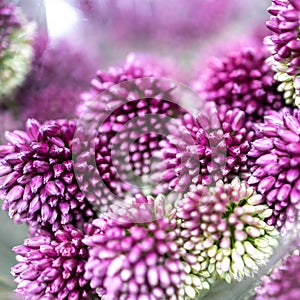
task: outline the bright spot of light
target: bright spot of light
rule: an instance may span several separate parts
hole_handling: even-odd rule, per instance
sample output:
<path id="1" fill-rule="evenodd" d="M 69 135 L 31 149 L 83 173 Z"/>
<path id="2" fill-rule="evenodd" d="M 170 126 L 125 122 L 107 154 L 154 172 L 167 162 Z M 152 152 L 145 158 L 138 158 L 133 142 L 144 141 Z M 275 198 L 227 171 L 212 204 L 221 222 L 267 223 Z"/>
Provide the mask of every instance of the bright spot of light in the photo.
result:
<path id="1" fill-rule="evenodd" d="M 48 29 L 50 36 L 55 37 L 59 37 L 67 35 L 74 27 L 78 20 L 78 15 L 75 8 L 70 5 L 63 0 L 45 0 L 47 23 Z"/>

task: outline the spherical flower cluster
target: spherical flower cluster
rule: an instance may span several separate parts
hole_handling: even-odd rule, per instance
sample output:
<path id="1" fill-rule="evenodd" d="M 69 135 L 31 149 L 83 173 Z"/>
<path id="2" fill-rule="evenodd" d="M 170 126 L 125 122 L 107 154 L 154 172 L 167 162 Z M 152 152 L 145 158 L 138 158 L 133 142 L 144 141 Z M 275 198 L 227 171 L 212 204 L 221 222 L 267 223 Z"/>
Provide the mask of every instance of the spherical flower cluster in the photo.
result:
<path id="1" fill-rule="evenodd" d="M 281 83 L 278 87 L 279 91 L 284 93 L 284 97 L 287 104 L 293 103 L 300 108 L 300 79 L 299 75 L 300 69 L 300 43 L 299 39 L 300 19 L 300 2 L 297 0 L 273 0 L 272 6 L 268 10 L 271 15 L 272 15 L 270 19 L 267 23 L 267 27 L 272 31 L 272 35 L 265 39 L 266 44 L 270 50 L 272 56 L 269 60 L 275 72 L 276 72 L 275 79 Z"/>
<path id="2" fill-rule="evenodd" d="M 252 147 L 248 155 L 256 160 L 252 169 L 252 175 L 247 182 L 257 188 L 257 191 L 265 196 L 265 201 L 268 206 L 273 209 L 273 213 L 267 221 L 268 225 L 277 225 L 275 226 L 282 229 L 282 234 L 293 228 L 297 219 L 300 196 L 300 181 L 299 177 L 300 171 L 300 113 L 298 109 L 292 110 L 285 108 L 278 112 L 274 111 L 269 111 L 264 118 L 264 123 L 257 125 L 257 130 L 262 134 L 261 138 L 257 139 L 252 143 Z"/>
<path id="3" fill-rule="evenodd" d="M 0 186 L 4 199 L 3 208 L 9 211 L 10 217 L 14 217 L 16 222 L 27 222 L 33 226 L 39 224 L 43 226 L 51 225 L 54 231 L 58 229 L 62 224 L 73 223 L 78 225 L 83 221 L 95 215 L 94 211 L 80 190 L 74 177 L 72 157 L 71 151 L 72 141 L 75 129 L 75 122 L 63 120 L 49 121 L 42 124 L 33 119 L 29 119 L 26 125 L 26 131 L 15 131 L 5 133 L 9 144 L 0 146 L 0 173 L 1 177 Z"/>
<path id="4" fill-rule="evenodd" d="M 180 206 L 178 210 L 177 215 L 180 220 L 181 234 L 181 251 L 194 255 L 199 263 L 207 265 L 207 270 L 213 275 L 224 279 L 229 282 L 236 280 L 240 281 L 246 276 L 251 276 L 254 272 L 258 270 L 259 266 L 263 265 L 273 252 L 273 247 L 277 245 L 276 237 L 277 233 L 273 226 L 267 225 L 264 220 L 271 215 L 272 211 L 265 205 L 261 204 L 263 201 L 263 197 L 255 192 L 254 190 L 236 178 L 229 185 L 219 181 L 215 188 L 209 188 L 202 186 L 195 187 L 194 190 L 187 194 L 186 198 Z"/>
<path id="5" fill-rule="evenodd" d="M 110 219 L 108 225 L 105 219 L 97 219 L 92 223 L 101 230 L 101 233 L 88 236 L 84 239 L 84 243 L 89 246 L 89 259 L 86 265 L 85 279 L 89 280 L 92 288 L 97 289 L 99 296 L 104 296 L 105 300 L 122 299 L 178 299 L 183 282 L 183 266 L 180 260 L 177 247 L 175 242 L 176 238 L 175 230 L 177 221 L 169 219 L 165 216 L 146 223 L 133 223 L 130 219 L 126 221 L 127 214 L 125 210 L 123 219 Z M 137 196 L 134 204 L 147 204 L 147 199 L 141 196 Z"/>
<path id="6" fill-rule="evenodd" d="M 273 78 L 274 74 L 270 66 L 265 63 L 267 56 L 266 52 L 255 48 L 244 48 L 240 51 L 229 54 L 226 58 L 220 59 L 216 59 L 211 64 L 205 75 L 199 80 L 192 84 L 193 86 L 205 100 L 214 102 L 218 105 L 228 104 L 231 109 L 238 108 L 244 111 L 246 115 L 246 120 L 251 128 L 250 121 L 260 120 L 266 110 L 270 108 L 277 109 L 283 106 L 282 96 L 277 91 L 277 84 Z"/>
<path id="7" fill-rule="evenodd" d="M 76 107 L 79 102 L 79 95 L 89 86 L 89 80 L 93 74 L 92 63 L 78 47 L 68 40 L 51 41 L 44 32 L 39 32 L 35 35 L 34 44 L 34 54 L 31 71 L 28 75 L 25 81 L 18 91 L 14 99 L 19 106 L 21 119 L 24 121 L 30 118 L 36 118 L 41 122 L 48 120 L 50 115 L 52 119 L 69 118 L 74 118 Z"/>
<path id="8" fill-rule="evenodd" d="M 256 288 L 256 293 L 255 300 L 284 300 L 288 299 L 291 300 L 295 300 L 299 299 L 300 295 L 300 276 L 299 272 L 300 264 L 300 258 L 299 254 L 293 254 L 285 258 L 281 264 L 273 270 L 269 276 L 265 276 L 262 280 L 259 287 Z"/>
<path id="9" fill-rule="evenodd" d="M 68 299 L 73 300 L 90 299 L 94 292 L 90 289 L 88 281 L 84 278 L 85 266 L 88 256 L 88 252 L 87 248 L 83 243 L 84 233 L 71 225 L 65 225 L 53 235 L 45 231 L 42 235 L 29 238 L 25 240 L 24 245 L 14 247 L 13 250 L 17 255 L 17 260 L 20 262 L 12 268 L 12 274 L 16 277 L 15 280 L 18 285 L 15 292 L 26 300 L 51 299 L 63 300 Z"/>
<path id="10" fill-rule="evenodd" d="M 250 142 L 254 137 L 254 131 L 246 129 L 246 119 L 245 114 L 242 110 L 235 108 L 231 110 L 226 104 L 219 108 L 218 114 L 215 117 L 207 115 L 201 115 L 195 118 L 191 114 L 186 114 L 177 128 L 171 132 L 168 140 L 164 140 L 160 142 L 160 149 L 154 154 L 164 160 L 161 164 L 162 180 L 167 186 L 167 190 L 174 190 L 182 193 L 187 191 L 191 184 L 199 184 L 208 185 L 226 176 L 227 180 L 238 174 L 245 178 L 249 175 L 246 155 L 250 148 Z M 219 129 L 217 122 L 221 124 Z M 218 117 L 219 122 L 215 120 Z"/>
<path id="11" fill-rule="evenodd" d="M 116 197 L 123 197 L 125 192 L 133 188 L 130 182 L 138 185 L 143 182 L 142 178 L 150 173 L 152 152 L 157 149 L 161 136 L 166 134 L 166 125 L 170 118 L 179 116 L 184 110 L 170 100 L 170 94 L 174 88 L 173 84 L 155 77 L 165 73 L 155 66 L 149 65 L 147 59 L 144 64 L 142 59 L 129 55 L 123 67 L 109 69 L 107 73 L 97 71 L 97 79 L 91 80 L 92 88 L 89 92 L 82 95 L 83 103 L 79 106 L 78 113 L 80 120 L 76 136 L 77 154 L 75 169 L 81 188 L 90 194 L 89 198 L 104 211 Z M 93 182 L 97 182 L 96 186 Z"/>
<path id="12" fill-rule="evenodd" d="M 0 0 L 0 66 L 1 70 L 0 75 L 0 102 L 11 100 L 9 99 L 16 88 L 21 85 L 28 71 L 29 73 L 31 61 L 33 54 L 32 42 L 33 38 L 34 27 L 33 23 L 26 24 L 24 21 L 20 20 L 16 13 L 14 5 L 12 3 L 6 4 L 6 1 Z"/>

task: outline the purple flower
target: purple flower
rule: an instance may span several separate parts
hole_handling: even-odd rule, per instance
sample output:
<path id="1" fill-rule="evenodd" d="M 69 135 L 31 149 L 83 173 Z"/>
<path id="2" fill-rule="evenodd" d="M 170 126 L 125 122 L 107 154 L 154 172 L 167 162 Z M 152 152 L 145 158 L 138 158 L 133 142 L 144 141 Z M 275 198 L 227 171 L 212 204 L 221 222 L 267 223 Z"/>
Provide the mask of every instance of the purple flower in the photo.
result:
<path id="1" fill-rule="evenodd" d="M 67 118 L 73 118 L 75 115 L 75 109 L 79 101 L 79 96 L 88 86 L 90 78 L 93 74 L 92 64 L 80 49 L 67 40 L 50 41 L 45 33 L 40 32 L 35 36 L 34 47 L 35 54 L 32 64 L 32 69 L 21 88 L 19 89 L 15 99 L 20 107 L 20 114 L 23 121 L 29 118 L 35 118 L 42 122 L 49 119 L 50 115 L 52 119 Z"/>
<path id="2" fill-rule="evenodd" d="M 30 300 L 47 299 L 53 299 L 62 300 L 67 299 L 72 300 L 89 299 L 95 293 L 90 289 L 88 281 L 84 278 L 85 266 L 88 256 L 88 252 L 87 248 L 83 243 L 84 233 L 71 225 L 64 225 L 61 229 L 52 234 L 45 232 L 41 235 L 29 238 L 25 240 L 24 245 L 14 247 L 13 250 L 17 255 L 17 260 L 20 262 L 12 268 L 12 273 L 17 284 L 16 293 L 26 299 Z"/>
<path id="3" fill-rule="evenodd" d="M 256 160 L 251 170 L 253 175 L 249 178 L 248 183 L 254 186 L 265 198 L 265 202 L 269 207 L 273 209 L 273 213 L 267 221 L 268 225 L 276 225 L 277 228 L 282 228 L 282 234 L 293 228 L 297 220 L 300 196 L 300 176 L 300 112 L 296 109 L 293 110 L 285 108 L 278 112 L 274 111 L 268 111 L 264 118 L 264 123 L 256 125 L 257 129 L 263 136 L 253 141 L 251 149 L 248 155 Z"/>
<path id="4" fill-rule="evenodd" d="M 269 49 L 272 55 L 269 61 L 276 73 L 275 79 L 281 83 L 278 87 L 279 92 L 284 92 L 284 97 L 287 104 L 293 103 L 300 108 L 300 88 L 299 81 L 300 59 L 300 43 L 298 38 L 300 25 L 300 4 L 299 0 L 273 0 L 272 6 L 268 10 L 271 15 L 270 19 L 267 23 L 267 27 L 272 31 L 272 35 L 266 38 L 265 42 Z"/>
<path id="5" fill-rule="evenodd" d="M 165 216 L 153 221 L 146 223 L 132 223 L 132 220 L 126 220 L 127 213 L 125 209 L 123 219 L 109 219 L 108 222 L 104 218 L 94 220 L 93 225 L 101 230 L 102 233 L 88 236 L 84 239 L 84 243 L 89 247 L 89 259 L 86 265 L 85 279 L 89 280 L 91 285 L 92 289 L 97 289 L 99 296 L 104 296 L 106 300 L 123 299 L 178 299 L 180 290 L 182 286 L 184 273 L 183 268 L 175 241 L 176 237 L 175 229 L 176 225 L 175 219 L 171 220 Z M 138 194 L 133 203 L 138 204 L 146 204 L 148 199 Z"/>
<path id="6" fill-rule="evenodd" d="M 296 300 L 300 298 L 300 276 L 299 272 L 300 264 L 300 258 L 299 254 L 292 254 L 284 259 L 282 263 L 272 271 L 270 275 L 263 277 L 261 281 L 260 286 L 256 288 L 256 293 L 255 300 L 285 300 L 287 299 L 292 300 Z"/>
<path id="7" fill-rule="evenodd" d="M 123 197 L 126 192 L 130 190 L 132 195 L 140 189 L 134 185 L 140 186 L 144 184 L 143 178 L 148 176 L 151 170 L 151 159 L 153 151 L 157 149 L 159 142 L 166 133 L 166 126 L 170 118 L 177 117 L 182 113 L 183 109 L 171 101 L 171 94 L 175 86 L 167 81 L 162 82 L 158 77 L 165 73 L 147 59 L 129 55 L 125 64 L 121 67 L 110 68 L 107 73 L 97 71 L 97 77 L 91 81 L 92 89 L 82 96 L 82 103 L 79 107 L 78 112 L 80 120 L 74 143 L 77 156 L 75 170 L 82 190 L 89 194 L 88 198 L 103 211 L 107 210 L 109 204 L 118 197 Z"/>
<path id="8" fill-rule="evenodd" d="M 222 28 L 239 9 L 239 1 L 231 0 L 225 2 L 221 0 L 209 1 L 203 1 L 191 0 L 188 2 L 181 2 L 173 0 L 160 2 L 147 0 L 142 2 L 113 0 L 106 2 L 100 2 L 89 0 L 77 0 L 76 2 L 88 19 L 95 22 L 99 27 L 99 23 L 105 26 L 104 36 L 106 32 L 108 37 L 125 43 L 137 41 L 147 41 L 151 40 L 167 42 L 180 47 L 186 44 L 182 41 L 192 41 L 197 39 L 206 37 L 210 34 L 215 33 Z"/>
<path id="9" fill-rule="evenodd" d="M 74 223 L 79 224 L 84 220 L 94 217 L 95 213 L 80 190 L 74 177 L 71 147 L 76 123 L 72 121 L 61 120 L 55 121 L 49 121 L 42 124 L 33 119 L 29 119 L 26 124 L 26 131 L 20 131 L 6 132 L 6 138 L 9 144 L 0 146 L 0 188 L 4 197 L 3 209 L 8 210 L 10 217 L 14 217 L 15 221 L 20 222 L 28 222 L 33 228 L 37 225 L 46 226 L 52 225 L 52 230 L 56 230 L 63 224 Z"/>
<path id="10" fill-rule="evenodd" d="M 247 126 L 251 127 L 250 122 L 256 121 L 261 119 L 265 111 L 270 108 L 277 109 L 283 106 L 282 96 L 277 91 L 277 85 L 273 78 L 274 74 L 269 65 L 265 63 L 267 57 L 266 52 L 259 49 L 253 48 L 244 48 L 240 51 L 229 54 L 226 58 L 220 59 L 215 59 L 211 64 L 205 75 L 193 84 L 194 87 L 205 100 L 214 102 L 218 105 L 228 104 L 231 109 L 238 108 L 244 111 L 246 115 Z"/>
<path id="11" fill-rule="evenodd" d="M 244 183 L 235 178 L 229 185 L 219 181 L 215 187 L 208 188 L 200 185 L 196 187 L 190 192 L 186 196 L 180 205 L 177 212 L 178 223 L 180 230 L 179 248 L 182 256 L 190 256 L 190 268 L 192 274 L 201 274 L 200 270 L 208 271 L 212 276 L 216 276 L 226 280 L 229 283 L 233 280 L 241 281 L 245 276 L 250 276 L 259 269 L 257 268 L 265 263 L 273 251 L 273 247 L 277 245 L 276 237 L 277 233 L 273 226 L 267 225 L 264 221 L 272 212 L 266 205 L 262 205 L 263 197 L 258 194 Z"/>
<path id="12" fill-rule="evenodd" d="M 191 184 L 198 184 L 209 185 L 224 177 L 227 180 L 237 175 L 247 178 L 250 174 L 248 168 L 246 155 L 250 148 L 250 142 L 254 136 L 254 132 L 247 129 L 245 113 L 241 110 L 237 108 L 231 110 L 228 105 L 221 105 L 216 115 L 200 115 L 194 119 L 190 114 L 186 114 L 181 122 L 180 127 L 176 125 L 167 140 L 163 140 L 159 144 L 161 148 L 154 154 L 163 160 L 160 167 L 162 182 L 167 185 L 166 190 L 174 190 L 177 192 L 184 193 L 190 188 Z M 219 129 L 217 123 L 221 123 Z"/>

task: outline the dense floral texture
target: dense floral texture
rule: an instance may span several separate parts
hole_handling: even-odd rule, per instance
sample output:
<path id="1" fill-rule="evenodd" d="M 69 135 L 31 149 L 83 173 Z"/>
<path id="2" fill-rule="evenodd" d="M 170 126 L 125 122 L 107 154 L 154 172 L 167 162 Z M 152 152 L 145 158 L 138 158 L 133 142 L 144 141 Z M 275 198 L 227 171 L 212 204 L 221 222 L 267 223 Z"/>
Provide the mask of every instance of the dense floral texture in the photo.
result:
<path id="1" fill-rule="evenodd" d="M 32 43 L 34 27 L 32 23 L 28 24 L 19 20 L 19 18 L 16 14 L 15 8 L 12 3 L 8 4 L 4 0 L 0 0 L 0 70 L 1 68 L 0 77 L 0 102 L 7 101 L 17 87 L 22 84 L 22 83 L 30 69 L 31 60 L 33 55 Z"/>
<path id="2" fill-rule="evenodd" d="M 54 231 L 58 229 L 61 225 L 73 222 L 78 225 L 84 220 L 94 216 L 94 213 L 83 194 L 79 189 L 73 173 L 73 165 L 71 153 L 72 140 L 75 129 L 75 122 L 62 120 L 55 121 L 51 121 L 41 124 L 33 119 L 28 119 L 26 126 L 26 131 L 15 131 L 6 133 L 6 138 L 9 144 L 0 146 L 0 186 L 4 199 L 3 208 L 9 211 L 10 217 L 14 217 L 16 222 L 28 222 L 33 226 L 39 224 L 43 226 L 51 225 Z"/>
<path id="3" fill-rule="evenodd" d="M 89 80 L 93 74 L 92 64 L 82 51 L 68 40 L 51 41 L 44 32 L 40 32 L 35 36 L 34 47 L 34 56 L 32 64 L 32 69 L 27 78 L 15 97 L 16 101 L 20 107 L 20 114 L 23 121 L 29 118 L 36 118 L 41 122 L 49 119 L 49 115 L 52 119 L 63 118 L 73 118 L 75 114 L 75 110 L 76 106 L 79 102 L 79 96 L 88 86 Z"/>
<path id="4" fill-rule="evenodd" d="M 170 95 L 174 87 L 172 82 L 161 81 L 158 77 L 165 73 L 155 65 L 150 64 L 147 59 L 137 57 L 133 55 L 129 55 L 124 66 L 111 68 L 105 73 L 98 71 L 96 79 L 92 80 L 92 90 L 82 95 L 83 103 L 79 106 L 78 113 L 80 120 L 75 139 L 77 156 L 75 168 L 78 180 L 83 190 L 88 193 L 89 199 L 103 210 L 107 210 L 107 205 L 118 197 L 122 197 L 126 191 L 135 192 L 144 183 L 143 176 L 147 177 L 151 169 L 151 157 L 153 152 L 157 147 L 162 135 L 166 135 L 166 125 L 172 117 L 176 117 L 182 113 L 182 108 L 173 102 Z"/>
<path id="5" fill-rule="evenodd" d="M 268 225 L 277 225 L 275 226 L 282 229 L 282 233 L 293 228 L 298 218 L 298 214 L 300 195 L 300 178 L 299 180 L 300 168 L 300 113 L 298 109 L 293 110 L 285 108 L 278 112 L 274 111 L 267 112 L 264 118 L 264 123 L 256 125 L 258 131 L 262 134 L 261 138 L 255 140 L 252 144 L 252 148 L 248 155 L 256 160 L 252 169 L 252 175 L 247 182 L 256 187 L 259 193 L 265 196 L 265 201 L 268 206 L 273 209 L 273 213 L 267 221 Z"/>
<path id="6" fill-rule="evenodd" d="M 183 270 L 183 266 L 179 259 L 178 249 L 175 243 L 176 235 L 175 231 L 176 223 L 175 219 L 170 220 L 167 216 L 161 217 L 146 223 L 132 223 L 125 210 L 122 219 L 97 219 L 92 223 L 102 231 L 102 233 L 88 236 L 84 239 L 84 243 L 90 247 L 89 254 L 89 259 L 86 265 L 86 269 L 85 278 L 91 281 L 91 287 L 97 290 L 99 295 L 104 295 L 104 299 L 108 300 L 121 299 L 178 299 L 184 275 Z M 144 218 L 148 208 L 143 205 L 153 203 L 153 198 L 147 198 L 141 195 L 137 195 L 133 201 L 133 205 L 141 204 Z M 149 216 L 152 220 L 152 214 L 154 211 L 149 208 L 148 212 L 152 212 Z M 139 210 L 139 207 L 132 208 Z"/>
<path id="7" fill-rule="evenodd" d="M 249 175 L 246 155 L 250 148 L 250 142 L 254 136 L 254 131 L 246 129 L 246 121 L 245 114 L 242 110 L 235 108 L 231 110 L 227 105 L 223 105 L 215 115 L 213 114 L 200 115 L 194 118 L 189 114 L 185 114 L 180 126 L 176 125 L 167 140 L 160 141 L 160 145 L 161 149 L 154 154 L 162 160 L 160 169 L 162 180 L 167 186 L 167 190 L 174 190 L 178 192 L 186 192 L 189 188 L 191 184 L 198 184 L 209 185 L 214 183 L 225 176 L 227 180 L 231 178 L 235 175 L 239 175 L 245 178 Z"/>
<path id="8" fill-rule="evenodd" d="M 263 198 L 260 194 L 256 194 L 254 190 L 236 178 L 229 184 L 225 184 L 221 182 L 214 188 L 209 188 L 202 186 L 197 186 L 194 190 L 187 194 L 185 201 L 181 204 L 176 215 L 180 220 L 180 229 L 181 239 L 180 250 L 195 257 L 194 263 L 198 262 L 202 266 L 206 266 L 206 269 L 213 275 L 219 276 L 229 282 L 236 280 L 240 281 L 246 276 L 250 276 L 262 266 L 273 252 L 273 247 L 277 245 L 276 237 L 277 233 L 273 226 L 268 225 L 263 221 L 271 215 L 272 211 L 267 206 L 262 204 Z M 199 269 L 193 270 L 193 263 L 191 263 L 191 269 L 193 274 L 197 274 Z"/>
<path id="9" fill-rule="evenodd" d="M 277 91 L 277 85 L 273 79 L 274 73 L 269 65 L 265 63 L 267 56 L 265 52 L 260 49 L 252 48 L 244 48 L 240 51 L 231 53 L 226 58 L 220 59 L 216 59 L 212 62 L 205 75 L 193 84 L 193 86 L 205 100 L 214 102 L 218 105 L 226 104 L 233 108 L 238 108 L 245 111 L 248 127 L 252 127 L 250 121 L 256 121 L 261 119 L 265 111 L 270 108 L 277 109 L 283 106 L 282 96 Z"/>
<path id="10" fill-rule="evenodd" d="M 27 300 L 50 299 L 62 300 L 67 299 L 72 300 L 91 299 L 93 292 L 90 288 L 88 281 L 84 279 L 85 265 L 88 258 L 88 252 L 87 248 L 82 242 L 85 234 L 71 225 L 65 225 L 53 235 L 47 232 L 43 232 L 43 234 L 25 240 L 24 245 L 14 247 L 13 250 L 17 255 L 17 260 L 20 262 L 12 268 L 12 273 L 16 278 L 17 287 L 15 292 Z"/>
<path id="11" fill-rule="evenodd" d="M 300 297 L 300 276 L 299 272 L 300 264 L 300 258 L 299 253 L 295 253 L 285 258 L 282 263 L 273 270 L 269 276 L 263 277 L 262 281 L 259 287 L 256 288 L 256 293 L 255 300 L 298 300 Z"/>
<path id="12" fill-rule="evenodd" d="M 293 103 L 300 108 L 300 76 L 299 78 L 300 70 L 300 43 L 299 39 L 300 19 L 300 0 L 273 0 L 273 4 L 268 10 L 271 15 L 270 21 L 267 22 L 267 27 L 274 33 L 264 40 L 270 50 L 272 56 L 269 60 L 275 72 L 276 72 L 275 79 L 281 83 L 278 88 L 279 92 L 284 92 L 284 97 L 287 104 Z"/>

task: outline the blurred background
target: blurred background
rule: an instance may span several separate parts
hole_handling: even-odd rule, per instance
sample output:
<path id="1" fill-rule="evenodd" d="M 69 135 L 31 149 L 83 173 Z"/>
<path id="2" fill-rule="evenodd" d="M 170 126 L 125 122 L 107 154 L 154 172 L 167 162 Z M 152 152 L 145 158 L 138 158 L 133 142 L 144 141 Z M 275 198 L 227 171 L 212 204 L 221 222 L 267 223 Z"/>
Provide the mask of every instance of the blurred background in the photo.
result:
<path id="1" fill-rule="evenodd" d="M 267 7 L 271 4 L 271 0 L 166 0 L 16 0 L 15 5 L 21 8 L 27 19 L 37 23 L 37 38 L 35 42 L 35 56 L 31 73 L 14 97 L 16 101 L 14 105 L 1 108 L 0 140 L 3 139 L 3 131 L 24 127 L 24 121 L 29 117 L 38 117 L 39 119 L 72 116 L 75 111 L 61 111 L 57 104 L 69 98 L 76 102 L 78 95 L 88 87 L 89 82 L 99 68 L 104 69 L 123 62 L 128 53 L 134 52 L 153 55 L 164 62 L 170 70 L 170 78 L 187 83 L 203 70 L 212 56 L 222 57 L 228 52 L 244 46 L 260 45 L 267 32 L 264 24 L 268 18 Z M 0 300 L 17 299 L 12 293 L 14 285 L 10 271 L 10 267 L 15 264 L 15 257 L 11 250 L 13 246 L 21 244 L 27 235 L 27 227 L 19 225 L 14 225 L 5 212 L 0 211 Z M 54 86 L 54 82 L 60 82 L 59 87 Z M 238 299 L 239 295 L 233 296 L 229 299 Z M 74 96 L 74 84 L 78 87 Z M 218 295 L 214 299 L 220 299 Z"/>

